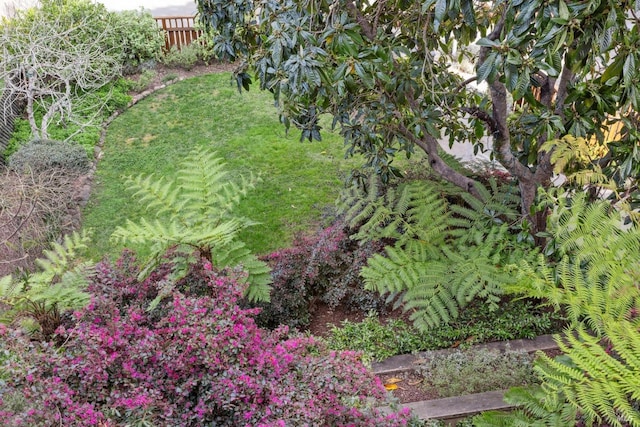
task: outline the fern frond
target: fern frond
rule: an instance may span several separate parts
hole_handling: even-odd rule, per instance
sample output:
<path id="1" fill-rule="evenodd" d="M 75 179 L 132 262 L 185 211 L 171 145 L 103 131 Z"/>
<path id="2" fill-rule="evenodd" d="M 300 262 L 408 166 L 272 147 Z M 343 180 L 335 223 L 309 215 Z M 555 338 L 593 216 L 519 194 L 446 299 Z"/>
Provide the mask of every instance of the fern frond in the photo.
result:
<path id="1" fill-rule="evenodd" d="M 213 255 L 214 264 L 219 268 L 228 267 L 234 268 L 239 266 L 247 275 L 246 282 L 248 286 L 246 293 L 246 297 L 252 301 L 269 301 L 270 285 L 271 281 L 270 269 L 266 263 L 258 259 L 242 242 L 231 242 L 226 246 L 220 247 Z"/>
<path id="2" fill-rule="evenodd" d="M 152 221 L 142 218 L 137 223 L 129 220 L 122 226 L 118 226 L 110 238 L 114 241 L 150 246 L 150 256 L 140 274 L 142 279 L 155 268 L 170 247 L 176 248 L 176 255 L 183 262 L 174 262 L 174 274 L 170 276 L 175 281 L 185 274 L 184 262 L 192 253 L 198 253 L 208 259 L 215 255 L 218 263 L 229 262 L 223 267 L 237 267 L 234 258 L 240 257 L 251 277 L 249 291 L 251 298 L 268 299 L 268 268 L 244 249 L 239 253 L 242 243 L 237 240 L 238 233 L 245 228 L 258 224 L 243 217 L 233 215 L 232 211 L 244 195 L 255 186 L 258 179 L 242 177 L 239 183 L 230 180 L 223 161 L 211 150 L 200 148 L 189 153 L 182 163 L 175 181 L 155 180 L 153 176 L 127 179 L 128 186 L 140 200 L 147 205 L 147 209 L 156 211 L 156 218 Z"/>
<path id="3" fill-rule="evenodd" d="M 70 235 L 66 235 L 61 244 L 56 242 L 51 244 L 51 249 L 43 252 L 45 258 L 36 260 L 42 271 L 31 274 L 21 279 L 16 279 L 9 276 L 0 279 L 0 301 L 10 308 L 3 313 L 2 321 L 7 322 L 12 322 L 18 319 L 28 317 L 34 318 L 43 325 L 55 326 L 56 319 L 51 319 L 48 315 L 57 317 L 58 310 L 81 308 L 89 302 L 90 296 L 85 292 L 92 263 L 77 261 L 77 251 L 85 247 L 90 238 L 87 232 L 79 233 L 75 232 Z M 32 311 L 33 306 L 38 308 L 38 314 Z M 50 329 L 46 334 L 53 333 Z"/>
<path id="4" fill-rule="evenodd" d="M 467 229 L 485 230 L 494 226 L 499 226 L 504 224 L 511 225 L 516 223 L 521 216 L 519 209 L 520 198 L 517 186 L 499 186 L 494 178 L 489 179 L 490 189 L 480 183 L 476 183 L 476 189 L 481 197 L 475 197 L 468 193 L 462 193 L 461 195 L 467 206 L 457 204 L 451 205 L 450 210 L 461 220 L 458 224 L 458 229 L 455 235 L 462 238 L 467 236 Z"/>
<path id="5" fill-rule="evenodd" d="M 525 263 L 519 266 L 519 287 L 528 295 L 549 298 L 553 304 L 564 307 L 572 324 L 558 344 L 565 355 L 554 359 L 542 356 L 536 366 L 536 370 L 543 381 L 543 387 L 550 393 L 560 394 L 566 402 L 588 422 L 605 423 L 615 426 L 640 426 L 640 332 L 637 314 L 640 309 L 640 291 L 637 280 L 640 275 L 640 229 L 635 225 L 623 230 L 618 212 L 612 212 L 610 206 L 604 202 L 587 202 L 585 195 L 574 195 L 569 202 L 561 201 L 550 222 L 554 225 L 550 231 L 563 258 L 554 266 L 544 266 L 545 260 L 541 258 L 537 270 Z"/>
<path id="6" fill-rule="evenodd" d="M 37 259 L 36 263 L 44 272 L 53 276 L 59 276 L 69 269 L 70 264 L 77 256 L 77 250 L 86 249 L 91 237 L 85 230 L 80 233 L 75 232 L 64 236 L 62 244 L 55 242 L 51 242 L 51 249 L 43 251 L 44 258 Z"/>
<path id="7" fill-rule="evenodd" d="M 241 177 L 239 184 L 230 179 L 230 175 L 226 169 L 226 165 L 221 158 L 217 158 L 215 152 L 201 148 L 191 151 L 182 163 L 178 173 L 177 181 L 181 189 L 181 198 L 188 201 L 179 213 L 199 225 L 201 221 L 210 221 L 226 217 L 237 205 L 243 196 L 247 194 L 248 190 L 255 188 L 256 179 L 251 174 L 250 178 Z"/>
<path id="8" fill-rule="evenodd" d="M 147 211 L 155 211 L 157 216 L 167 215 L 174 220 L 179 219 L 181 210 L 183 203 L 179 202 L 180 191 L 173 181 L 165 181 L 164 177 L 156 178 L 153 174 L 146 177 L 139 175 L 135 178 L 130 176 L 125 179 L 126 189 L 131 192 L 134 197 L 137 197 L 140 203 L 145 206 Z M 189 224 L 183 223 L 183 227 Z"/>

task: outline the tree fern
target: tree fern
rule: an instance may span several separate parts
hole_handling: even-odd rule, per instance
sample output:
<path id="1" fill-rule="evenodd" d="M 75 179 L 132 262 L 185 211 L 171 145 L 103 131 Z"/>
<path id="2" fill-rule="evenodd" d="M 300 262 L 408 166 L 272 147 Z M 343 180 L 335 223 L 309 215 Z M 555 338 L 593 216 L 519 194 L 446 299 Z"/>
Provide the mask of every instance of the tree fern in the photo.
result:
<path id="1" fill-rule="evenodd" d="M 551 220 L 551 234 L 561 259 L 554 265 L 541 256 L 536 267 L 526 262 L 517 267 L 517 281 L 508 289 L 530 296 L 547 298 L 551 303 L 567 310 L 571 324 L 562 338 L 557 338 L 558 345 L 565 355 L 554 359 L 542 356 L 536 367 L 545 391 L 551 396 L 558 396 L 590 425 L 605 422 L 613 426 L 640 426 L 640 281 L 640 231 L 636 224 L 624 229 L 620 216 L 605 202 L 586 203 L 586 196 L 578 193 L 569 202 L 561 201 Z"/>
<path id="2" fill-rule="evenodd" d="M 48 339 L 60 323 L 59 313 L 64 310 L 81 308 L 89 302 L 89 296 L 84 290 L 88 283 L 88 278 L 91 262 L 77 262 L 77 251 L 86 247 L 90 239 L 86 233 L 65 235 L 62 243 L 53 242 L 50 249 L 43 252 L 44 258 L 36 260 L 41 271 L 17 278 L 10 276 L 6 276 L 0 279 L 0 302 L 9 308 L 1 314 L 0 320 L 7 323 L 26 318 L 36 320 L 39 325 L 39 330 Z"/>
<path id="3" fill-rule="evenodd" d="M 393 238 L 404 242 L 416 239 L 432 242 L 435 246 L 447 236 L 449 214 L 445 200 L 435 188 L 427 183 L 416 183 L 404 184 L 397 187 L 387 187 L 383 193 L 378 176 L 373 176 L 369 179 L 366 191 L 356 186 L 352 187 L 342 194 L 338 212 L 344 214 L 349 225 L 359 231 L 351 237 L 357 240 L 368 240 L 386 238 Z"/>
<path id="4" fill-rule="evenodd" d="M 524 252 L 515 248 L 508 226 L 515 217 L 507 202 L 496 203 L 493 196 L 498 191 L 481 188 L 487 201 L 475 202 L 467 207 L 455 209 L 456 217 L 451 214 L 453 210 L 432 183 L 408 183 L 388 190 L 384 195 L 372 196 L 371 188 L 378 192 L 377 183 L 371 182 L 369 194 L 360 199 L 355 198 L 356 190 L 351 190 L 345 200 L 354 200 L 353 205 L 343 210 L 351 226 L 359 226 L 359 232 L 352 237 L 356 239 L 393 238 L 395 243 L 385 248 L 385 255 L 374 255 L 361 272 L 366 288 L 394 297 L 398 296 L 405 309 L 412 312 L 411 317 L 417 327 L 428 329 L 456 318 L 460 310 L 475 298 L 482 298 L 489 304 L 495 305 L 502 293 L 502 284 L 513 279 L 504 267 Z"/>
<path id="5" fill-rule="evenodd" d="M 516 225 L 521 217 L 519 210 L 519 205 L 520 197 L 518 187 L 514 184 L 500 186 L 494 178 L 489 179 L 489 188 L 488 188 L 476 182 L 476 187 L 479 197 L 475 197 L 468 193 L 464 192 L 458 195 L 464 200 L 465 204 L 452 204 L 450 208 L 459 222 L 458 235 L 464 237 L 466 228 L 486 229 L 496 225 L 506 224 L 510 226 Z"/>
<path id="6" fill-rule="evenodd" d="M 237 237 L 240 231 L 257 223 L 233 214 L 233 210 L 245 194 L 255 186 L 256 178 L 242 178 L 238 184 L 231 180 L 222 160 L 216 157 L 214 152 L 203 149 L 196 149 L 187 156 L 179 169 L 175 180 L 167 181 L 150 176 L 129 177 L 126 181 L 129 190 L 146 206 L 147 210 L 155 213 L 156 218 L 152 220 L 141 218 L 138 223 L 128 220 L 123 227 L 117 227 L 111 239 L 127 243 L 150 245 L 151 255 L 142 271 L 142 277 L 157 265 L 168 249 L 173 248 L 176 258 L 196 253 L 219 268 L 240 266 L 246 271 L 248 287 L 246 294 L 251 300 L 268 300 L 270 279 L 268 267 L 247 250 Z M 172 277 L 176 280 L 182 276 L 186 269 L 177 269 Z M 185 264 L 176 262 L 177 267 Z"/>

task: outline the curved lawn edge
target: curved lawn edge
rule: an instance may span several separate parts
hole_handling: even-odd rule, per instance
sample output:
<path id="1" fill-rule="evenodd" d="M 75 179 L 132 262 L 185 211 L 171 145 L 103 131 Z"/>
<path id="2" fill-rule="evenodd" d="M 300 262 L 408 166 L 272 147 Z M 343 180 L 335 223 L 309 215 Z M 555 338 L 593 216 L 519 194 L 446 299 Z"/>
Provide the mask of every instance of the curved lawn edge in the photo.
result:
<path id="1" fill-rule="evenodd" d="M 126 216 L 126 209 L 112 209 L 103 222 L 93 218 L 87 223 L 87 218 L 97 206 L 114 195 L 122 205 L 124 186 L 114 190 L 120 176 L 155 173 L 170 178 L 184 154 L 197 146 L 211 146 L 223 157 L 233 175 L 256 174 L 264 179 L 242 200 L 239 213 L 259 223 L 241 237 L 254 253 L 262 254 L 291 245 L 295 233 L 314 229 L 326 218 L 326 207 L 331 208 L 343 183 L 341 179 L 359 162 L 344 160 L 343 139 L 327 130 L 322 141 L 311 144 L 299 142 L 299 131 L 288 134 L 280 122 L 270 94 L 255 89 L 249 93 L 238 94 L 237 89 L 226 82 L 229 71 L 179 79 L 167 84 L 159 85 L 135 96 L 125 109 L 113 113 L 103 124 L 95 154 L 90 177 L 86 183 L 83 200 L 83 226 L 95 228 L 100 235 L 93 241 L 100 241 L 102 246 L 89 251 L 93 259 L 107 252 L 111 258 L 117 256 L 102 227 L 114 230 L 118 218 L 136 220 L 142 216 L 141 208 L 136 215 Z M 167 108 L 175 108 L 175 114 L 167 115 Z M 128 194 L 126 205 L 135 204 Z M 110 196 L 102 191 L 109 185 Z M 158 167 L 148 167 L 154 160 Z M 101 248 L 111 248 L 99 253 Z"/>

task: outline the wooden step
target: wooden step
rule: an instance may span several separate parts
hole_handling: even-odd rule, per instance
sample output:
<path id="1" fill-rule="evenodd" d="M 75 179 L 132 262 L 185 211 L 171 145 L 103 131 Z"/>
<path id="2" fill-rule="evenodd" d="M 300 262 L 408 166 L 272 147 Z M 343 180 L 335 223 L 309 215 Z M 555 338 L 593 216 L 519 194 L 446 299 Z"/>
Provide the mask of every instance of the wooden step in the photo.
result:
<path id="1" fill-rule="evenodd" d="M 399 405 L 402 408 L 410 408 L 415 415 L 422 419 L 437 419 L 442 420 L 449 424 L 452 424 L 464 418 L 487 411 L 496 410 L 504 410 L 513 409 L 512 405 L 508 404 L 503 401 L 503 396 L 506 390 L 501 390 L 460 396 L 408 403 Z M 390 411 L 389 407 L 382 407 L 382 411 Z"/>
<path id="2" fill-rule="evenodd" d="M 373 363 L 371 368 L 374 374 L 378 375 L 385 374 L 392 374 L 412 370 L 415 364 L 422 360 L 439 355 L 444 355 L 455 351 L 455 349 L 444 349 L 426 352 L 422 352 L 414 354 L 394 356 L 383 361 Z M 558 347 L 552 335 L 545 335 L 530 339 L 522 339 L 507 341 L 494 342 L 483 344 L 474 345 L 469 349 L 480 349 L 485 348 L 504 352 L 507 348 L 512 351 L 525 351 L 529 353 L 533 353 L 539 350 L 544 351 L 557 349 Z"/>

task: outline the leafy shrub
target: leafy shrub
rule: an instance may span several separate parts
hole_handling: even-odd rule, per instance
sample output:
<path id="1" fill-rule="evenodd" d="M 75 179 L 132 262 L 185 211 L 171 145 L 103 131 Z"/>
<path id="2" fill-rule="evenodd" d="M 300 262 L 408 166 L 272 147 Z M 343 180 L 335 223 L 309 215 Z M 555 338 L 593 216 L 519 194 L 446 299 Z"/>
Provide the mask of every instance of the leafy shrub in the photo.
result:
<path id="1" fill-rule="evenodd" d="M 495 390 L 499 390 L 513 386 L 532 384 L 537 381 L 533 370 L 533 357 L 525 352 L 508 350 L 503 353 L 486 349 L 467 350 L 463 351 L 457 349 L 449 354 L 443 355 L 431 355 L 427 353 L 415 367 L 418 372 L 425 378 L 425 385 L 436 390 L 441 397 L 449 397 Z"/>
<path id="2" fill-rule="evenodd" d="M 127 75 L 138 71 L 143 64 L 152 62 L 160 58 L 165 43 L 164 34 L 157 24 L 155 20 L 149 12 L 141 9 L 139 10 L 130 10 L 114 12 L 113 20 L 113 24 L 117 29 L 118 37 L 116 41 L 121 46 L 123 62 L 124 67 L 123 72 Z"/>
<path id="3" fill-rule="evenodd" d="M 22 147 L 10 157 L 9 162 L 10 168 L 18 172 L 23 172 L 29 170 L 39 171 L 53 169 L 62 169 L 80 174 L 85 173 L 89 170 L 90 164 L 87 154 L 84 148 L 78 145 L 54 140 L 34 140 Z"/>
<path id="4" fill-rule="evenodd" d="M 194 44 L 188 44 L 190 45 L 182 46 L 179 50 L 176 46 L 172 46 L 170 50 L 164 54 L 162 62 L 168 66 L 173 67 L 178 67 L 189 70 L 199 61 L 199 48 Z"/>
<path id="5" fill-rule="evenodd" d="M 354 310 L 366 313 L 371 310 L 383 311 L 385 307 L 384 300 L 373 292 L 364 289 L 359 273 L 371 255 L 382 251 L 382 244 L 378 242 L 367 242 L 361 245 L 350 239 L 344 225 L 338 222 L 332 226 L 321 230 L 313 236 L 297 236 L 292 247 L 276 251 L 262 258 L 272 267 L 272 295 L 270 304 L 260 304 L 262 311 L 256 319 L 261 326 L 273 328 L 281 324 L 299 328 L 308 326 L 314 304 L 321 301 L 334 308 L 341 304 Z"/>
<path id="6" fill-rule="evenodd" d="M 174 73 L 168 73 L 162 78 L 162 82 L 166 84 L 167 83 L 169 83 L 179 78 L 178 74 Z"/>
<path id="7" fill-rule="evenodd" d="M 236 426 L 335 425 L 404 426 L 409 423 L 408 410 L 384 415 L 374 407 L 384 404 L 385 391 L 381 384 L 359 361 L 359 356 L 352 352 L 328 352 L 312 338 L 288 337 L 285 327 L 271 333 L 259 329 L 252 318 L 258 310 L 241 308 L 236 304 L 243 290 L 233 279 L 214 273 L 206 262 L 193 265 L 189 280 L 206 281 L 206 296 L 190 295 L 175 291 L 171 300 L 163 300 L 156 311 L 149 312 L 144 309 L 160 288 L 170 269 L 164 266 L 153 272 L 144 282 L 138 282 L 131 258 L 124 258 L 113 267 L 103 263 L 98 265 L 91 289 L 95 292 L 92 304 L 74 315 L 74 324 L 58 331 L 65 340 L 64 352 L 45 344 L 27 356 L 32 358 L 28 371 L 17 370 L 10 361 L 5 361 L 5 369 L 15 373 L 7 382 L 7 391 L 1 396 L 0 417 L 13 426 L 63 425 L 68 426 L 129 425 L 145 421 L 152 425 L 197 426 L 205 425 Z M 18 407 L 7 404 L 8 397 L 23 404 Z"/>
<path id="8" fill-rule="evenodd" d="M 486 305 L 477 303 L 467 307 L 455 322 L 425 331 L 419 331 L 402 320 L 394 319 L 382 322 L 375 316 L 369 316 L 361 322 L 356 323 L 346 320 L 338 327 L 332 327 L 331 334 L 327 339 L 329 348 L 336 350 L 354 350 L 363 352 L 366 359 L 377 361 L 396 355 L 458 346 L 463 347 L 484 342 L 531 338 L 544 334 L 560 331 L 565 319 L 560 314 L 536 308 L 531 301 L 515 300 L 504 300 L 497 310 L 491 311 Z"/>
<path id="9" fill-rule="evenodd" d="M 135 92 L 142 92 L 149 88 L 151 84 L 157 73 L 152 70 L 143 70 L 137 80 L 130 80 L 130 88 Z"/>
<path id="10" fill-rule="evenodd" d="M 76 106 L 76 112 L 80 115 L 91 117 L 97 114 L 102 120 L 98 120 L 96 123 L 100 122 L 117 110 L 125 110 L 132 98 L 128 95 L 129 85 L 125 79 L 120 78 L 95 91 L 89 96 L 80 100 Z M 92 156 L 94 147 L 99 140 L 100 132 L 100 126 L 88 126 L 82 127 L 73 122 L 59 123 L 52 121 L 49 127 L 48 132 L 51 139 L 61 141 L 74 142 L 83 147 L 89 156 Z M 27 119 L 16 119 L 14 126 L 14 131 L 4 154 L 8 157 L 17 151 L 22 146 L 27 144 L 32 138 L 30 126 Z M 39 121 L 44 112 L 40 105 L 34 106 L 36 120 Z M 99 111 L 96 106 L 103 106 Z"/>
<path id="11" fill-rule="evenodd" d="M 386 239 L 393 243 L 385 247 L 385 254 L 374 254 L 361 272 L 366 288 L 393 297 L 398 296 L 404 309 L 411 312 L 411 319 L 416 327 L 426 330 L 455 320 L 467 305 L 479 298 L 495 310 L 503 292 L 504 284 L 514 280 L 506 266 L 528 256 L 533 248 L 517 240 L 511 229 L 511 223 L 520 215 L 513 204 L 513 194 L 502 190 L 493 179 L 490 190 L 479 184 L 475 187 L 481 198 L 477 199 L 469 195 L 462 196 L 468 207 L 449 205 L 442 194 L 442 189 L 434 182 L 409 182 L 396 187 L 381 188 L 379 181 L 373 176 L 365 193 L 355 186 L 343 196 L 342 209 L 350 226 L 360 227 L 352 237 L 359 240 Z"/>

